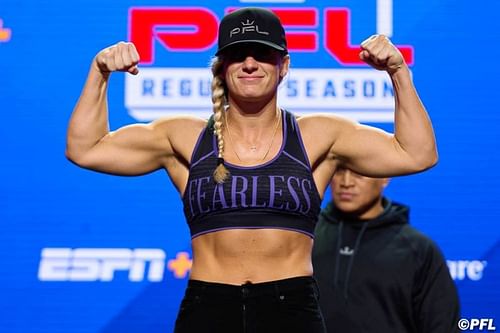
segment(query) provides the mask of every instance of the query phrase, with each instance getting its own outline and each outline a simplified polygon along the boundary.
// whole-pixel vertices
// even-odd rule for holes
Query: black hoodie
[[[354,220],[341,213],[331,202],[321,211],[315,231],[315,239],[313,251],[314,274],[320,288],[320,304],[329,333],[362,333],[366,332],[397,333],[415,332],[424,333],[441,333],[458,332],[459,304],[456,288],[440,250],[433,241],[408,224],[409,208],[393,202],[383,198],[384,211],[379,217],[369,220]]]

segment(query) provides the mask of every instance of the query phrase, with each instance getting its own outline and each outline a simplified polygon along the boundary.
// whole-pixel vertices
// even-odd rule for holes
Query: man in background
[[[314,274],[320,288],[320,306],[324,316],[328,332],[335,333],[362,333],[366,332],[395,333],[415,332],[428,333],[441,333],[458,332],[459,304],[456,288],[440,250],[433,241],[408,224],[409,208],[391,201],[382,194],[389,180],[385,178],[371,178],[362,176],[346,168],[339,168],[333,177],[331,184],[333,200],[322,210],[316,227],[313,254]]]

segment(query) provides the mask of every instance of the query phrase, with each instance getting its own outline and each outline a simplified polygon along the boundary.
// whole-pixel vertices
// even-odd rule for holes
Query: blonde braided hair
[[[214,117],[215,122],[214,125],[214,132],[217,138],[218,152],[218,156],[216,169],[214,171],[213,176],[216,183],[221,184],[229,177],[230,173],[226,167],[224,161],[224,142],[222,132],[225,125],[225,119],[224,115],[226,103],[226,93],[225,84],[221,77],[223,68],[223,61],[219,57],[215,57],[212,62],[212,70],[213,78],[211,86]]]

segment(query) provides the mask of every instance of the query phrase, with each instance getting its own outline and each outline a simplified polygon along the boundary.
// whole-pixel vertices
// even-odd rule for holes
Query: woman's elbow
[[[67,147],[65,150],[65,158],[74,164],[81,166],[80,161],[78,154],[73,150]]]
[[[71,145],[67,145],[65,151],[65,156],[69,161],[78,166],[85,168],[89,167],[86,165],[87,163],[85,160],[85,154],[80,150],[70,146]]]
[[[419,158],[415,161],[416,171],[417,172],[421,172],[429,169],[435,166],[438,162],[439,158],[438,153],[436,149],[432,149],[424,154]]]

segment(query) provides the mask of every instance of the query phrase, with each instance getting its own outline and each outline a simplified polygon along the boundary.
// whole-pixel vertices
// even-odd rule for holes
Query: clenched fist
[[[101,50],[96,56],[94,60],[95,64],[100,72],[105,75],[109,75],[110,72],[119,71],[128,72],[135,75],[139,73],[137,65],[139,62],[139,55],[133,43],[125,42],[120,42],[116,44]]]
[[[391,42],[385,35],[373,35],[361,43],[362,50],[359,55],[361,60],[362,60],[374,68],[380,70],[384,70],[391,74],[395,72],[404,65],[404,59],[401,53]]]

